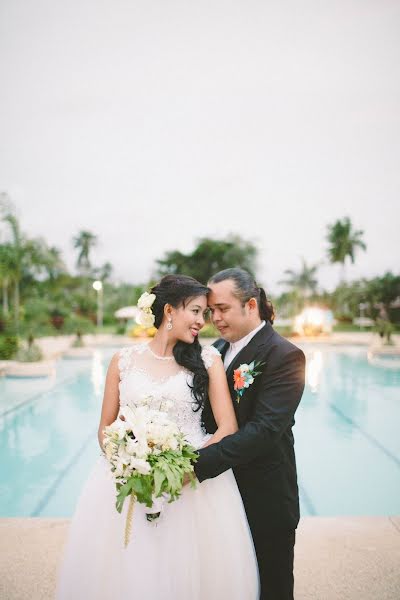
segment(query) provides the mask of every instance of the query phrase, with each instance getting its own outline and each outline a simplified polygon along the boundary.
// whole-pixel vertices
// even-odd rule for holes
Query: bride
[[[252,541],[240,494],[231,470],[197,485],[195,490],[186,484],[180,498],[171,504],[165,503],[159,518],[154,521],[147,521],[145,505],[135,503],[130,544],[124,548],[125,520],[129,502],[125,502],[121,515],[115,508],[115,488],[108,461],[101,455],[84,487],[72,520],[57,589],[57,600],[112,600],[116,599],[163,600],[254,600],[258,597],[258,569]],[[125,347],[112,358],[107,374],[99,431],[99,441],[102,446],[104,427],[117,420],[120,406],[132,404],[147,395],[158,407],[163,400],[171,419],[176,421],[190,443],[197,448],[214,443],[238,429],[222,362],[217,350],[213,346],[201,347],[197,336],[204,323],[208,288],[188,276],[167,275],[150,291],[156,299],[145,315],[155,320],[156,334],[152,341]],[[209,398],[218,428],[214,435],[204,433],[201,417],[202,407]]]

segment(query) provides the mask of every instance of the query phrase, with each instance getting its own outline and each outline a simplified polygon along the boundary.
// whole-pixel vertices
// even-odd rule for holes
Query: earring
[[[169,318],[166,328],[168,331],[172,330],[173,326],[172,324],[172,320],[170,319]]]

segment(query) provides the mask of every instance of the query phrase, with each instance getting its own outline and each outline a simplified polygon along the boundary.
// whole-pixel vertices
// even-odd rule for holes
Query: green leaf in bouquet
[[[190,480],[190,485],[192,489],[196,489],[197,485],[197,480],[194,474],[189,474]]]
[[[182,456],[183,456],[191,461],[195,462],[197,461],[199,457],[199,453],[192,446],[188,445],[186,445],[182,450]]]
[[[159,468],[158,467],[154,467],[154,496],[159,497],[165,489],[164,490],[166,482],[167,484],[167,479],[164,472]]]
[[[152,479],[153,479],[151,475],[146,475],[134,474],[130,479],[133,491],[137,499],[140,503],[146,504],[147,507],[151,507],[152,503],[152,489],[153,491]]]
[[[130,494],[132,490],[132,486],[131,479],[129,479],[124,485],[120,486],[119,490],[118,491],[116,503],[116,508],[119,513],[121,513],[125,499]]]
[[[171,462],[169,466],[171,470],[174,474],[175,483],[175,487],[178,489],[182,488],[184,472],[183,466],[180,462],[176,461],[178,462]]]
[[[169,493],[173,494],[179,485],[179,479],[177,476],[176,472],[171,466],[169,463],[165,463],[164,470],[166,476],[168,481]]]

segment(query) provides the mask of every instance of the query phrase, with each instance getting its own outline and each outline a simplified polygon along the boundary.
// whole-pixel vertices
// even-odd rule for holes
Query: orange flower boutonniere
[[[236,400],[239,404],[241,398],[248,387],[254,382],[254,378],[262,372],[257,370],[257,369],[265,363],[261,362],[255,362],[253,361],[249,364],[243,364],[238,367],[234,372],[233,376],[234,380],[234,388],[237,393]]]

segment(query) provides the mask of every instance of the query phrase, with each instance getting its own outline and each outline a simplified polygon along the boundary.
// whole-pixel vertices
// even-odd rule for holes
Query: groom
[[[263,289],[258,287],[248,272],[238,268],[232,268],[216,273],[208,283],[210,290],[208,301],[214,323],[223,338],[214,343],[221,353],[239,426],[239,431],[199,451],[200,456],[194,468],[199,481],[214,477],[233,467],[253,537],[259,568],[262,600],[293,600],[293,568],[295,532],[299,519],[299,506],[293,434],[294,415],[303,393],[305,358],[301,350],[276,333],[272,327],[273,311]],[[210,407],[206,406],[202,417],[208,431],[213,432],[216,428]],[[251,365],[254,360],[255,364],[250,372],[242,365]]]

